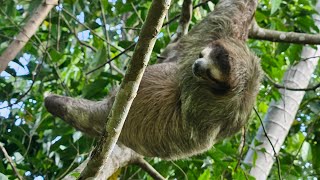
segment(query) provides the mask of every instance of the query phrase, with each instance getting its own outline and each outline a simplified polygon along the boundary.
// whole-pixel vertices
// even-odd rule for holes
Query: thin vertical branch
[[[181,16],[180,15],[179,25],[177,31],[177,35],[175,39],[174,38],[174,42],[179,40],[182,36],[187,34],[188,32],[189,25],[192,17],[192,13],[193,9],[192,0],[184,0],[183,2]]]
[[[262,120],[257,110],[256,109],[255,107],[254,110],[261,124],[264,134],[271,146],[274,153],[274,156],[276,159],[277,164],[278,176],[280,180],[282,179],[281,175],[280,162],[279,158],[274,146],[269,137],[265,128]]]

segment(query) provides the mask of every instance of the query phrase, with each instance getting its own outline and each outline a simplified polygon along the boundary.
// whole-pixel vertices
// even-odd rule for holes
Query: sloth
[[[251,113],[258,91],[261,72],[258,58],[253,53],[249,51],[245,43],[239,40],[230,38],[221,38],[214,41],[201,50],[193,60],[162,63],[149,66],[143,76],[137,95],[134,100],[119,138],[120,142],[140,154],[149,157],[159,157],[166,160],[184,158],[201,153],[209,149],[218,141],[235,134],[246,124]],[[79,130],[84,130],[73,122],[77,115],[67,114],[68,108],[65,104],[80,104],[84,106],[78,106],[78,116],[89,116],[86,118],[93,119],[86,126],[90,127],[92,131],[87,133],[97,136],[103,132],[104,122],[108,115],[114,99],[114,94],[100,102],[78,99],[67,99],[68,103],[51,103],[63,96],[51,95],[45,99],[45,105],[50,113],[65,119]],[[84,110],[80,108],[87,108],[96,109],[93,107],[105,107],[102,111],[97,111],[91,115],[83,114]]]
[[[252,111],[259,88],[261,76],[261,69],[258,58],[249,50],[237,28],[231,27],[235,24],[233,12],[238,11],[244,8],[234,8],[234,4],[238,6],[244,6],[241,1],[236,1],[232,4],[226,4],[227,11],[218,8],[199,23],[193,27],[187,36],[183,36],[172,48],[173,53],[160,63],[147,67],[140,84],[138,92],[132,104],[119,138],[120,142],[140,154],[149,157],[158,157],[169,160],[179,159],[202,153],[210,148],[218,141],[236,134],[247,122]],[[107,118],[115,97],[115,93],[111,93],[108,97],[101,101],[96,102],[82,99],[77,99],[54,95],[46,96],[45,105],[49,112],[63,119],[77,129],[93,136],[99,136],[104,132],[105,122]]]

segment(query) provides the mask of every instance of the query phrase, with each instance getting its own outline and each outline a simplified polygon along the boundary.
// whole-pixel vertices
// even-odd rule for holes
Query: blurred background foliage
[[[75,130],[60,119],[52,116],[45,109],[43,103],[45,92],[97,100],[103,98],[114,87],[120,84],[133,50],[132,46],[137,40],[140,29],[147,14],[151,0],[61,0],[58,6],[54,8],[33,37],[0,77],[0,141],[16,164],[19,171],[27,179],[59,179],[81,163],[88,155],[94,144],[95,140]],[[282,176],[288,179],[317,179],[320,175],[320,91],[306,93],[295,121],[283,146],[279,156],[281,164]],[[241,155],[239,146],[241,141],[241,132],[238,135],[218,143],[211,150],[204,154],[183,160],[175,161],[163,161],[159,158],[147,159],[163,176],[172,179],[253,179],[240,167],[241,161]],[[261,27],[278,30],[311,33],[320,32],[311,16],[317,12],[314,10],[315,0],[260,0],[256,15],[256,20]],[[265,41],[249,40],[248,45],[261,59],[263,70],[276,82],[281,83],[282,76],[288,67],[302,60],[300,56],[303,45],[269,42]],[[0,0],[0,54],[4,50],[21,29],[32,12],[42,2],[39,0]],[[160,53],[166,46],[178,28],[178,20],[170,21],[180,13],[183,0],[174,0],[165,21],[170,23],[162,28],[152,54],[151,63],[155,63]],[[256,107],[263,118],[271,100],[280,98],[278,91],[270,82],[265,80],[262,84]],[[143,170],[135,166],[129,166],[120,170],[120,179],[152,179]],[[205,17],[214,7],[215,1],[210,1],[193,11],[191,27]],[[244,154],[248,148],[260,124],[257,117],[253,115],[246,132]],[[0,179],[15,179],[14,173],[6,158],[0,152]],[[320,67],[313,75],[311,85],[320,82]],[[277,178],[277,171],[275,166],[271,173],[271,179]],[[194,5],[204,2],[200,0],[193,0]]]

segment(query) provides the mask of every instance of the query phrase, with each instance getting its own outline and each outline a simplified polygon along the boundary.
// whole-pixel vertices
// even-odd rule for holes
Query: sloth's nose
[[[202,77],[200,76],[204,75],[205,70],[204,66],[204,62],[203,61],[198,59],[198,60],[195,61],[192,67],[193,74],[198,77]]]
[[[202,61],[198,60],[197,59],[193,65],[194,72],[195,71],[199,71],[200,68],[203,63]]]

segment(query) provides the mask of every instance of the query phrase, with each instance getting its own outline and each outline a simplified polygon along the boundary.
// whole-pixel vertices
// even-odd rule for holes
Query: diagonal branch
[[[145,160],[143,158],[139,158],[133,163],[135,164],[142,168],[145,171],[152,177],[154,178],[152,179],[159,180],[165,180],[165,178],[157,171]]]
[[[5,51],[1,54],[0,59],[0,73],[5,70],[9,63],[9,62],[13,60],[29,40],[35,33],[42,22],[53,7],[58,4],[58,0],[43,0],[41,4],[39,6],[35,11],[32,16],[25,25],[22,30],[10,44]]]
[[[107,121],[104,132],[97,146],[94,150],[86,167],[82,172],[79,179],[96,178],[100,169],[110,156],[119,137],[124,123],[132,103],[137,93],[142,77],[151,55],[151,53],[155,43],[158,32],[159,33],[162,26],[165,15],[170,5],[170,0],[153,0],[146,20],[141,30],[137,44],[130,64],[116,97],[108,118],[104,121]]]
[[[23,180],[23,178],[19,173],[16,167],[14,162],[13,162],[11,158],[8,154],[2,143],[0,141],[0,148],[4,155],[7,160],[12,168],[14,172],[19,180]]]

